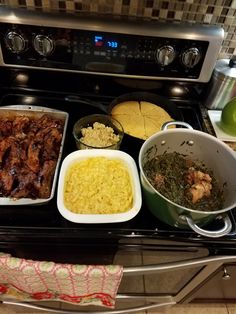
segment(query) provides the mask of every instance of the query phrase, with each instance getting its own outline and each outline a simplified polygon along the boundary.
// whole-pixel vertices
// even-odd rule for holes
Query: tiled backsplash
[[[194,23],[210,24],[219,25],[223,27],[225,31],[225,36],[219,58],[228,58],[235,54],[236,54],[236,0],[160,0],[162,1],[156,0],[0,0],[0,4],[15,7],[33,10],[38,10],[50,12],[72,13],[81,12],[86,12],[100,14],[107,14],[131,16],[152,19],[156,19]]]

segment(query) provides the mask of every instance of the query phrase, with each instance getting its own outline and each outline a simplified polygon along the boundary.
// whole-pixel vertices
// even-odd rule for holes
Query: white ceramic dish
[[[219,125],[221,117],[221,110],[208,110],[208,114],[213,127],[217,138],[218,138],[223,141],[234,142],[236,142],[236,136],[233,136],[226,133],[221,129]]]
[[[74,152],[70,154],[63,160],[60,171],[59,178],[57,198],[57,206],[60,213],[64,218],[70,221],[77,223],[115,223],[127,221],[133,218],[137,215],[140,210],[142,202],[140,182],[137,167],[135,162],[132,157],[128,154],[122,151],[117,150],[99,149],[94,149],[92,150],[79,150]],[[110,159],[115,159],[122,160],[126,164],[129,171],[132,182],[133,194],[133,207],[128,210],[127,212],[114,214],[78,214],[74,213],[67,209],[64,203],[64,180],[66,172],[69,166],[76,161],[83,160],[92,157],[106,157]]]

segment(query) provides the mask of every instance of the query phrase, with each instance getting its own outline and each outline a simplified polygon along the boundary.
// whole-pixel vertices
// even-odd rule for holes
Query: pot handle
[[[211,231],[205,230],[199,227],[193,222],[192,218],[184,215],[181,215],[180,218],[186,221],[191,229],[197,233],[203,236],[214,238],[216,238],[221,237],[226,235],[230,232],[232,228],[232,224],[230,219],[228,215],[227,215],[224,217],[219,216],[218,218],[223,218],[224,225],[222,228],[222,229],[215,231]]]
[[[162,125],[161,130],[167,130],[168,128],[168,126],[174,125],[178,125],[183,126],[189,129],[193,130],[193,127],[189,124],[185,122],[181,121],[168,121],[166,122]]]

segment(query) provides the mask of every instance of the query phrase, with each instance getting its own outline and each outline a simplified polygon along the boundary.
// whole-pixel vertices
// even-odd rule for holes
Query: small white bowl
[[[81,150],[75,151],[70,154],[63,160],[60,171],[59,178],[57,198],[57,206],[60,213],[64,218],[72,222],[79,223],[115,223],[127,221],[133,218],[137,215],[140,210],[142,202],[140,182],[137,167],[135,162],[133,158],[128,154],[122,151],[117,150],[103,149],[94,149],[92,150]],[[72,212],[65,206],[64,201],[64,182],[65,177],[68,167],[76,161],[83,160],[92,157],[106,157],[110,159],[115,159],[123,161],[127,166],[130,176],[132,185],[133,193],[133,207],[127,211],[123,213],[107,214],[77,214]]]

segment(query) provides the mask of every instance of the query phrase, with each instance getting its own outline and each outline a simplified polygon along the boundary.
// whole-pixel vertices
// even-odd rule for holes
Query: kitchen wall
[[[236,0],[160,0],[88,0],[0,0],[0,5],[5,5],[13,7],[17,7],[25,9],[52,12],[61,12],[62,14],[69,13],[86,12],[98,14],[103,14],[122,15],[132,17],[139,17],[147,19],[155,19],[193,23],[213,24],[222,26],[225,31],[225,36],[219,58],[229,58],[236,53]]]

